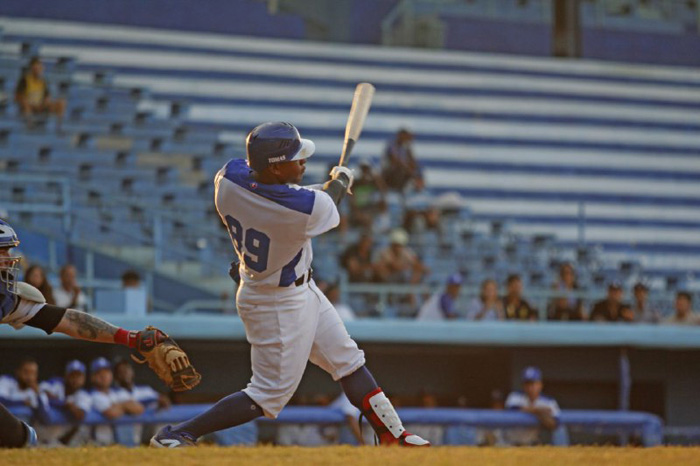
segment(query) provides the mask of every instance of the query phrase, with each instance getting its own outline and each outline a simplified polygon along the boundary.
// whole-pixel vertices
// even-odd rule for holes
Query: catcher
[[[60,332],[77,339],[106,343],[120,344],[134,349],[142,355],[143,359],[135,359],[141,363],[147,363],[166,384],[174,391],[190,390],[200,382],[201,377],[190,363],[187,356],[169,336],[154,327],[148,327],[142,331],[129,331],[115,326],[96,317],[80,311],[47,304],[41,292],[30,285],[16,280],[20,257],[11,255],[11,250],[19,245],[19,240],[13,228],[4,221],[0,219],[0,323],[10,325],[17,329],[27,326],[41,329],[47,333]],[[18,447],[35,445],[37,442],[36,433],[32,427],[16,418],[4,407],[0,404],[0,447]]]

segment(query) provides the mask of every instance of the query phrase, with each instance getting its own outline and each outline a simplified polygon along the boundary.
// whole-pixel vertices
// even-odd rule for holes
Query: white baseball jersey
[[[246,284],[281,287],[290,286],[309,269],[313,257],[310,239],[338,226],[339,213],[331,197],[323,191],[294,185],[274,185],[262,184],[255,181],[245,159],[230,160],[215,176],[215,201],[217,210],[222,220],[227,227],[240,263],[241,281]]]
[[[61,405],[67,402],[73,403],[79,408],[86,412],[92,408],[92,397],[86,390],[80,389],[68,396],[65,395],[65,385],[63,377],[55,377],[46,381],[40,382],[39,387],[40,391],[48,394],[50,399],[54,405]]]
[[[510,393],[505,403],[505,408],[510,409],[519,410],[525,407],[549,408],[553,417],[558,420],[560,416],[560,409],[556,400],[543,395],[541,395],[532,403],[525,393],[518,391]],[[506,438],[511,443],[519,445],[531,445],[537,442],[540,430],[537,428],[519,428],[506,431]]]
[[[11,406],[26,405],[36,408],[38,404],[38,396],[36,392],[30,388],[21,389],[16,378],[8,375],[2,375],[0,378],[0,401],[4,404]]]
[[[101,413],[107,410],[114,405],[128,401],[134,400],[133,396],[126,390],[122,388],[116,388],[112,387],[105,391],[92,390],[91,395],[93,408]],[[94,427],[94,440],[101,445],[110,445],[115,442],[113,426],[109,425],[99,425]]]
[[[365,364],[364,354],[350,337],[338,313],[312,280],[295,281],[306,276],[312,261],[311,239],[337,226],[340,220],[336,205],[328,194],[320,190],[291,185],[268,185],[255,182],[245,160],[231,160],[215,176],[215,203],[223,222],[227,225],[240,265],[241,282],[237,295],[238,313],[245,326],[247,339],[251,346],[252,379],[243,391],[262,408],[267,417],[275,418],[296,391],[309,360],[330,374],[336,381],[354,372]]]

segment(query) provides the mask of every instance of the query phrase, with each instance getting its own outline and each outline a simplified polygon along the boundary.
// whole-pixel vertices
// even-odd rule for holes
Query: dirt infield
[[[611,448],[581,447],[559,448],[546,447],[538,448],[490,448],[444,447],[428,449],[377,448],[369,447],[358,448],[345,446],[318,448],[278,447],[238,447],[226,448],[202,446],[195,448],[172,450],[161,450],[141,448],[129,449],[119,447],[101,448],[12,450],[0,451],[0,462],[3,466],[28,465],[53,466],[75,466],[86,465],[117,466],[147,464],[164,464],[182,466],[252,465],[256,466],[283,465],[353,466],[357,465],[378,466],[401,466],[424,465],[430,466],[459,465],[529,466],[574,465],[598,466],[611,465],[653,466],[662,465],[700,465],[700,448]]]

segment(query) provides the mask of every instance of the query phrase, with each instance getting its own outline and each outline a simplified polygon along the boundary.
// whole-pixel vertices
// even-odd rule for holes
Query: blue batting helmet
[[[18,270],[18,264],[22,257],[10,255],[9,249],[17,247],[20,243],[16,233],[12,227],[6,222],[0,219],[0,249],[7,250],[0,258],[0,290],[5,290],[12,294],[16,292],[16,282]]]
[[[246,148],[248,164],[254,171],[260,172],[267,168],[270,164],[305,159],[314,154],[315,146],[311,140],[301,138],[297,129],[292,124],[281,122],[268,122],[257,126],[249,133],[246,139]]]

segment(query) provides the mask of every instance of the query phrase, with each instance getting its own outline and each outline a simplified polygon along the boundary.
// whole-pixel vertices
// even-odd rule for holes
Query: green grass
[[[194,448],[168,450],[143,448],[126,449],[121,447],[58,449],[0,450],[0,463],[4,466],[36,465],[43,466],[77,466],[84,465],[117,466],[163,465],[174,466],[204,465],[208,466],[229,465],[269,466],[273,465],[366,466],[418,465],[437,466],[449,465],[470,466],[493,465],[497,466],[522,465],[528,466],[579,465],[594,466],[617,465],[647,466],[670,465],[688,466],[700,465],[700,448],[663,447],[646,449],[639,448],[589,447],[556,448],[552,447],[508,448],[444,447],[421,449],[390,447],[354,447],[344,446],[313,448],[289,447],[223,447],[202,446]]]

